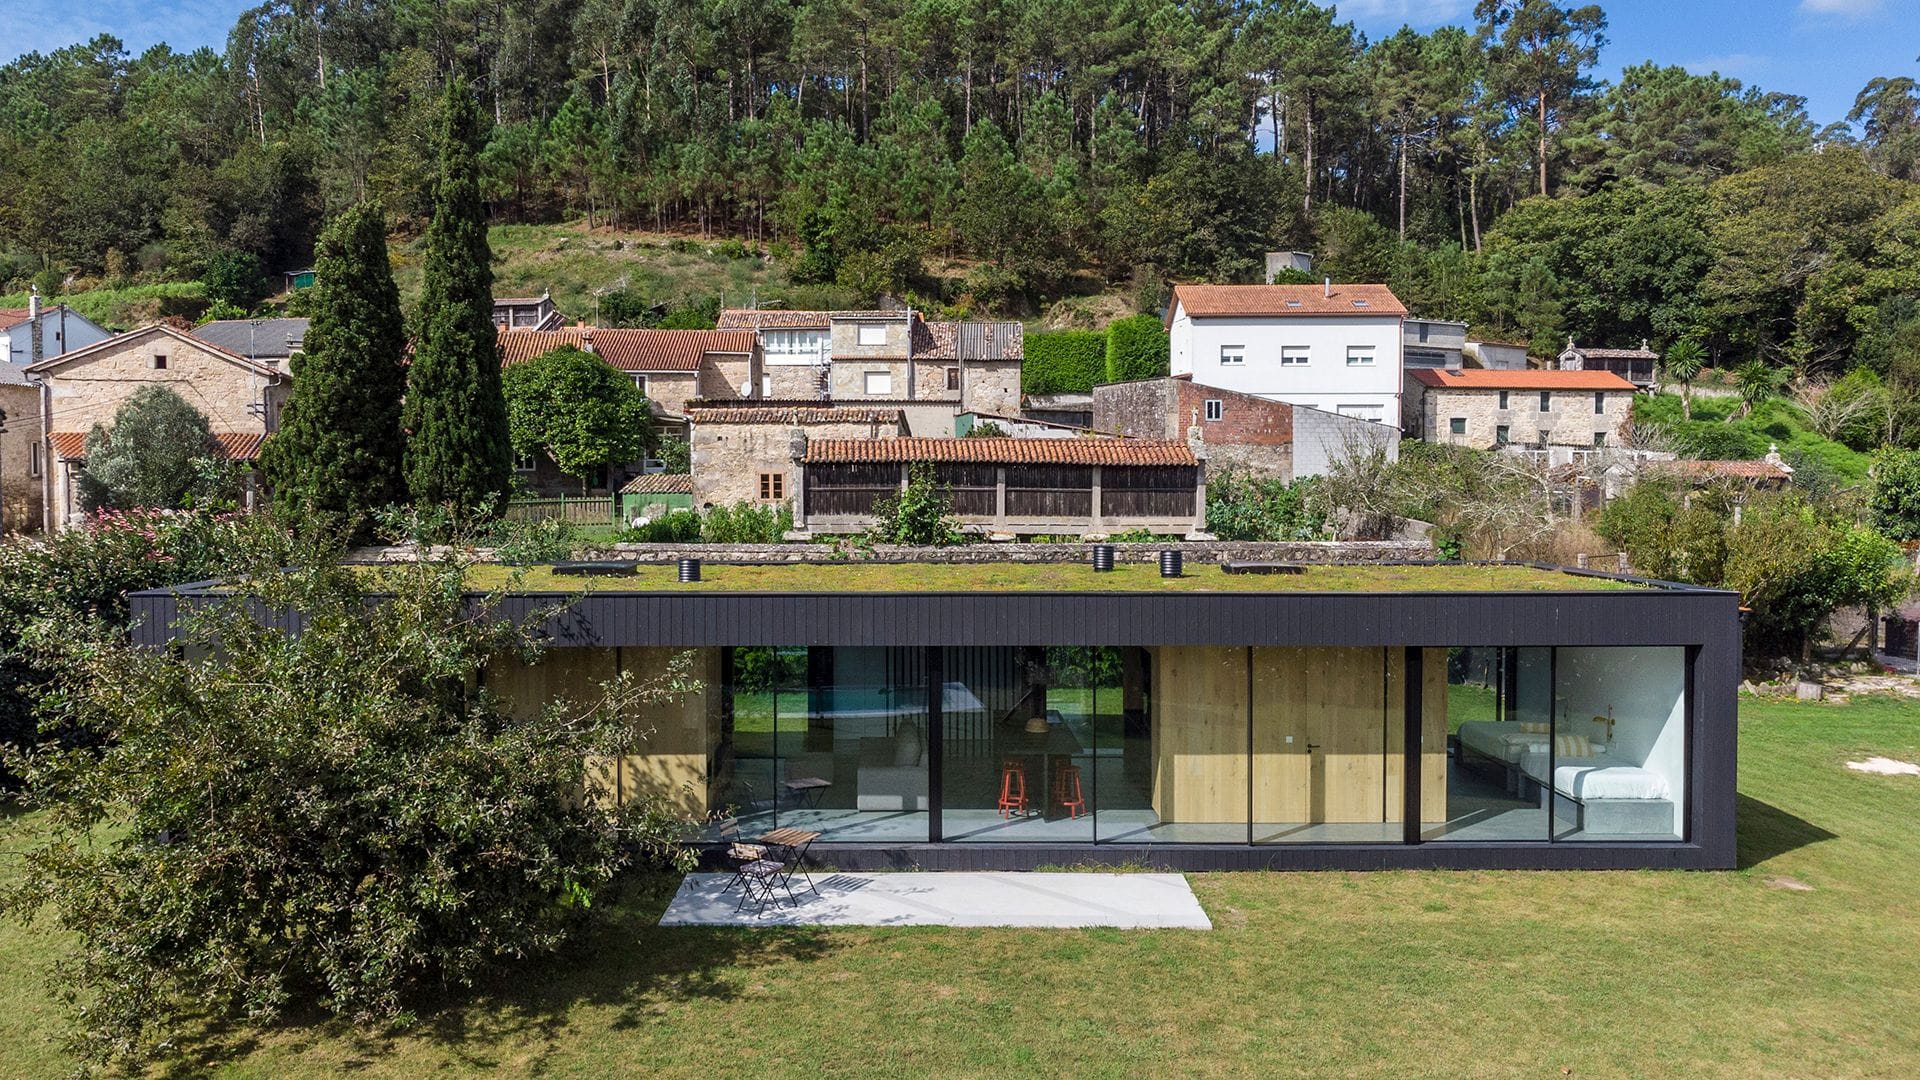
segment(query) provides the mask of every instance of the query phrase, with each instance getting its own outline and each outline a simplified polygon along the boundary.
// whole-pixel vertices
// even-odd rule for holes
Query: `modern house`
[[[291,389],[289,373],[276,366],[252,360],[164,324],[153,324],[27,367],[25,372],[42,384],[47,446],[46,520],[59,527],[77,521],[83,512],[76,483],[85,466],[85,438],[96,424],[110,427],[121,404],[143,387],[158,385],[173,390],[207,417],[224,456],[235,461],[254,462],[266,436],[277,429],[281,410]]]
[[[1384,443],[1390,460],[1397,459],[1401,433],[1394,428],[1362,419],[1201,384],[1181,376],[1096,386],[1092,394],[1094,430],[1137,438],[1185,442],[1211,469],[1232,468],[1290,483],[1297,478],[1320,475],[1352,445]]]
[[[1466,323],[1408,317],[1403,326],[1403,353],[1405,368],[1434,368],[1457,369],[1462,367],[1468,327]]]
[[[722,329],[751,331],[758,336],[764,361],[761,398],[798,403],[912,401],[947,404],[951,412],[970,411],[1010,414],[1020,407],[1020,376],[1024,353],[1024,330],[1020,322],[928,321],[921,313],[905,309],[869,311],[807,311],[729,309],[722,312],[717,325]]]
[[[496,297],[493,301],[492,318],[497,329],[553,330],[562,327],[566,321],[565,316],[557,310],[549,293],[544,293],[538,297]]]
[[[292,356],[300,352],[311,321],[305,318],[277,318],[267,319],[213,320],[192,329],[193,336],[225,350],[287,371]]]
[[[1542,447],[1605,447],[1617,442],[1620,430],[1629,420],[1635,387],[1625,379],[1608,371],[1440,369],[1419,369],[1407,371],[1406,415],[1403,422],[1407,434],[1427,441],[1483,449],[1512,445]]]
[[[1659,354],[1651,350],[1647,341],[1643,341],[1638,349],[1591,348],[1577,346],[1570,337],[1567,346],[1559,355],[1556,361],[1557,369],[1564,371],[1608,371],[1617,374],[1640,389],[1653,389],[1657,382]]]
[[[1529,368],[1528,345],[1524,343],[1488,340],[1466,341],[1463,347],[1462,355],[1464,366],[1495,370],[1524,370]]]
[[[37,288],[31,291],[28,308],[0,309],[0,363],[26,365],[89,346],[110,337],[111,333],[64,304],[44,308]]]
[[[1135,562],[1103,574],[1080,564],[705,566],[701,582],[677,584],[672,566],[641,567],[582,592],[576,579],[536,574],[497,611],[501,618],[539,618],[555,647],[535,664],[505,660],[486,671],[485,683],[529,716],[555,699],[586,698],[617,674],[648,680],[685,655],[694,688],[645,710],[631,754],[587,763],[621,792],[657,794],[692,822],[734,821],[745,836],[784,826],[819,834],[811,853],[837,868],[1018,869],[1081,863],[1147,864],[1181,869],[1594,868],[1729,868],[1735,865],[1735,695],[1741,671],[1738,596],[1728,592],[1525,566],[1309,566],[1295,575],[1227,575],[1218,566],[1191,566],[1177,579]],[[184,610],[221,600],[216,588],[193,586],[134,595],[135,640],[164,647]],[[277,616],[297,631],[298,611]]]
[[[1205,473],[1200,461],[1186,443],[1101,437],[1057,438],[971,437],[907,438],[805,438],[794,445],[800,476],[794,513],[796,530],[816,534],[864,532],[874,522],[878,503],[906,488],[913,466],[925,464],[951,501],[953,518],[962,527],[1000,537],[1079,535],[1145,531],[1182,536],[1201,534],[1205,523]]]
[[[1405,307],[1385,285],[1326,284],[1318,285],[1177,285],[1165,319],[1170,337],[1170,373],[1208,385],[1393,426],[1400,424]]]
[[[43,431],[40,389],[29,380],[22,365],[0,363],[0,534],[39,531],[42,526],[44,473],[46,465],[46,450]]]

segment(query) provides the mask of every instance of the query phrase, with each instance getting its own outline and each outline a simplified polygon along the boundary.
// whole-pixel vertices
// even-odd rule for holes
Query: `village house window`
[[[1375,351],[1373,346],[1349,346],[1347,350],[1346,366],[1373,366],[1375,361]]]
[[[1539,411],[1544,412],[1551,412],[1551,393],[1548,391],[1541,391],[1539,397]]]
[[[764,472],[759,474],[759,498],[763,501],[779,501],[785,498],[784,482],[785,478],[784,473],[776,472]]]
[[[1223,399],[1207,399],[1204,404],[1205,408],[1204,416],[1206,421],[1220,421],[1223,417]]]
[[[1510,436],[1510,429],[1509,425],[1498,425],[1496,428],[1496,445],[1503,446],[1508,444]]]
[[[793,358],[803,361],[821,359],[827,352],[828,334],[817,330],[789,330],[765,330],[762,335],[763,349],[766,355],[773,358],[777,364],[786,358]]]
[[[1550,444],[1551,435],[1552,433],[1550,429],[1540,429],[1537,433],[1537,446],[1542,449],[1547,448]]]
[[[886,328],[884,324],[876,323],[860,323],[857,328],[857,343],[861,346],[884,346],[886,342]]]
[[[1310,354],[1308,346],[1283,346],[1281,356],[1281,366],[1307,366]]]
[[[152,368],[155,370],[165,370],[167,367],[167,356],[163,354],[154,354],[152,358]]]
[[[947,367],[945,370],[946,390],[956,391],[961,389],[961,375],[959,367]]]
[[[644,395],[648,394],[649,387],[647,374],[634,373],[631,377],[636,388]]]
[[[513,470],[520,473],[534,473],[537,468],[536,456],[532,454],[515,454]]]
[[[1605,447],[1607,443],[1607,434],[1603,431],[1593,433],[1593,446],[1597,448]]]
[[[1508,410],[1510,406],[1510,392],[1506,390],[1501,390],[1498,394],[1498,410]]]
[[[30,478],[39,478],[42,474],[42,447],[40,443],[34,442],[29,445],[29,453],[28,474]]]
[[[884,371],[869,371],[864,374],[864,392],[867,397],[883,397],[891,395],[892,389],[890,372]]]
[[[1463,436],[1466,434],[1467,426],[1466,418],[1462,417],[1452,417],[1449,422],[1449,430],[1452,435]]]
[[[1220,350],[1220,364],[1224,366],[1234,366],[1243,365],[1245,360],[1245,349],[1243,345],[1221,345]]]
[[[1594,397],[1594,406],[1593,410],[1595,414],[1603,414],[1605,406],[1605,398],[1606,396],[1604,392],[1595,392]]]

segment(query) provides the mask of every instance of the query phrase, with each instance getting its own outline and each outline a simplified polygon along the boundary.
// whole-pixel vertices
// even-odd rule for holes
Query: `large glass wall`
[[[1082,647],[1012,645],[962,648],[886,647],[740,648],[724,650],[721,704],[708,759],[710,812],[747,835],[786,826],[816,833],[829,842],[1281,844],[1294,843],[1403,843],[1411,828],[1425,842],[1529,842],[1683,839],[1687,756],[1686,652],[1683,648],[1465,647],[1454,648]]]

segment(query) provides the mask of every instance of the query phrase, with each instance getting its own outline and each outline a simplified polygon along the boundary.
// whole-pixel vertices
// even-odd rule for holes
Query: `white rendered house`
[[[38,290],[33,289],[27,309],[0,309],[0,361],[24,365],[59,356],[95,344],[112,336],[110,332],[63,304],[43,307]]]
[[[1384,284],[1318,285],[1177,285],[1166,319],[1170,337],[1171,374],[1213,386],[1400,427],[1405,307]]]

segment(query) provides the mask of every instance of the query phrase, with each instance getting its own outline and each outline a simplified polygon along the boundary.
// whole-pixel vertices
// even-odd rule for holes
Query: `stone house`
[[[722,400],[750,395],[757,381],[758,357],[754,334],[732,331],[640,329],[606,329],[576,326],[552,330],[505,329],[497,334],[504,367],[523,362],[568,345],[593,354],[630,377],[650,400],[659,436],[686,436],[688,402]],[[528,456],[515,461],[515,475],[524,486],[541,495],[607,494],[617,490],[632,477],[644,474],[644,462],[617,464],[583,479],[563,473],[550,460]]]
[[[1659,354],[1651,349],[1648,342],[1644,340],[1638,349],[1625,349],[1580,347],[1570,337],[1566,347],[1556,359],[1557,369],[1564,371],[1607,371],[1617,374],[1638,388],[1651,390],[1657,382]]]
[[[927,320],[916,310],[811,312],[728,308],[717,321],[722,329],[752,330],[759,338],[764,359],[761,397],[768,400],[818,402],[920,401],[950,403],[955,411],[1015,413],[1020,405],[1020,370],[1024,355],[1024,330],[1018,322],[948,322]]]
[[[254,462],[265,437],[275,430],[291,386],[288,373],[221,348],[165,324],[154,324],[27,367],[26,373],[44,384],[43,423],[46,434],[46,519],[59,526],[75,522],[82,513],[76,484],[84,465],[84,441],[95,424],[111,427],[116,410],[135,392],[150,385],[166,386],[206,415],[227,459]]]
[[[26,365],[92,345],[111,336],[110,332],[63,304],[45,308],[36,287],[31,291],[28,308],[0,309],[0,363]]]
[[[883,440],[905,435],[906,427],[901,409],[869,406],[798,405],[786,403],[762,404],[743,402],[728,406],[696,406],[688,410],[693,506],[698,509],[742,503],[784,504],[794,497],[800,479],[798,465],[812,440]]]
[[[1407,434],[1431,442],[1485,449],[1508,445],[1606,448],[1629,419],[1635,390],[1632,383],[1609,371],[1487,370],[1456,370],[1420,369],[1407,372],[1405,427]]]
[[[0,534],[39,531],[42,522],[44,477],[46,457],[42,426],[40,389],[29,381],[22,365],[0,363]]]
[[[1386,440],[1390,457],[1397,458],[1399,434],[1394,428],[1353,417],[1193,382],[1184,376],[1096,386],[1093,393],[1095,431],[1139,438],[1186,442],[1213,471],[1232,468],[1285,481],[1324,473],[1352,439]]]

